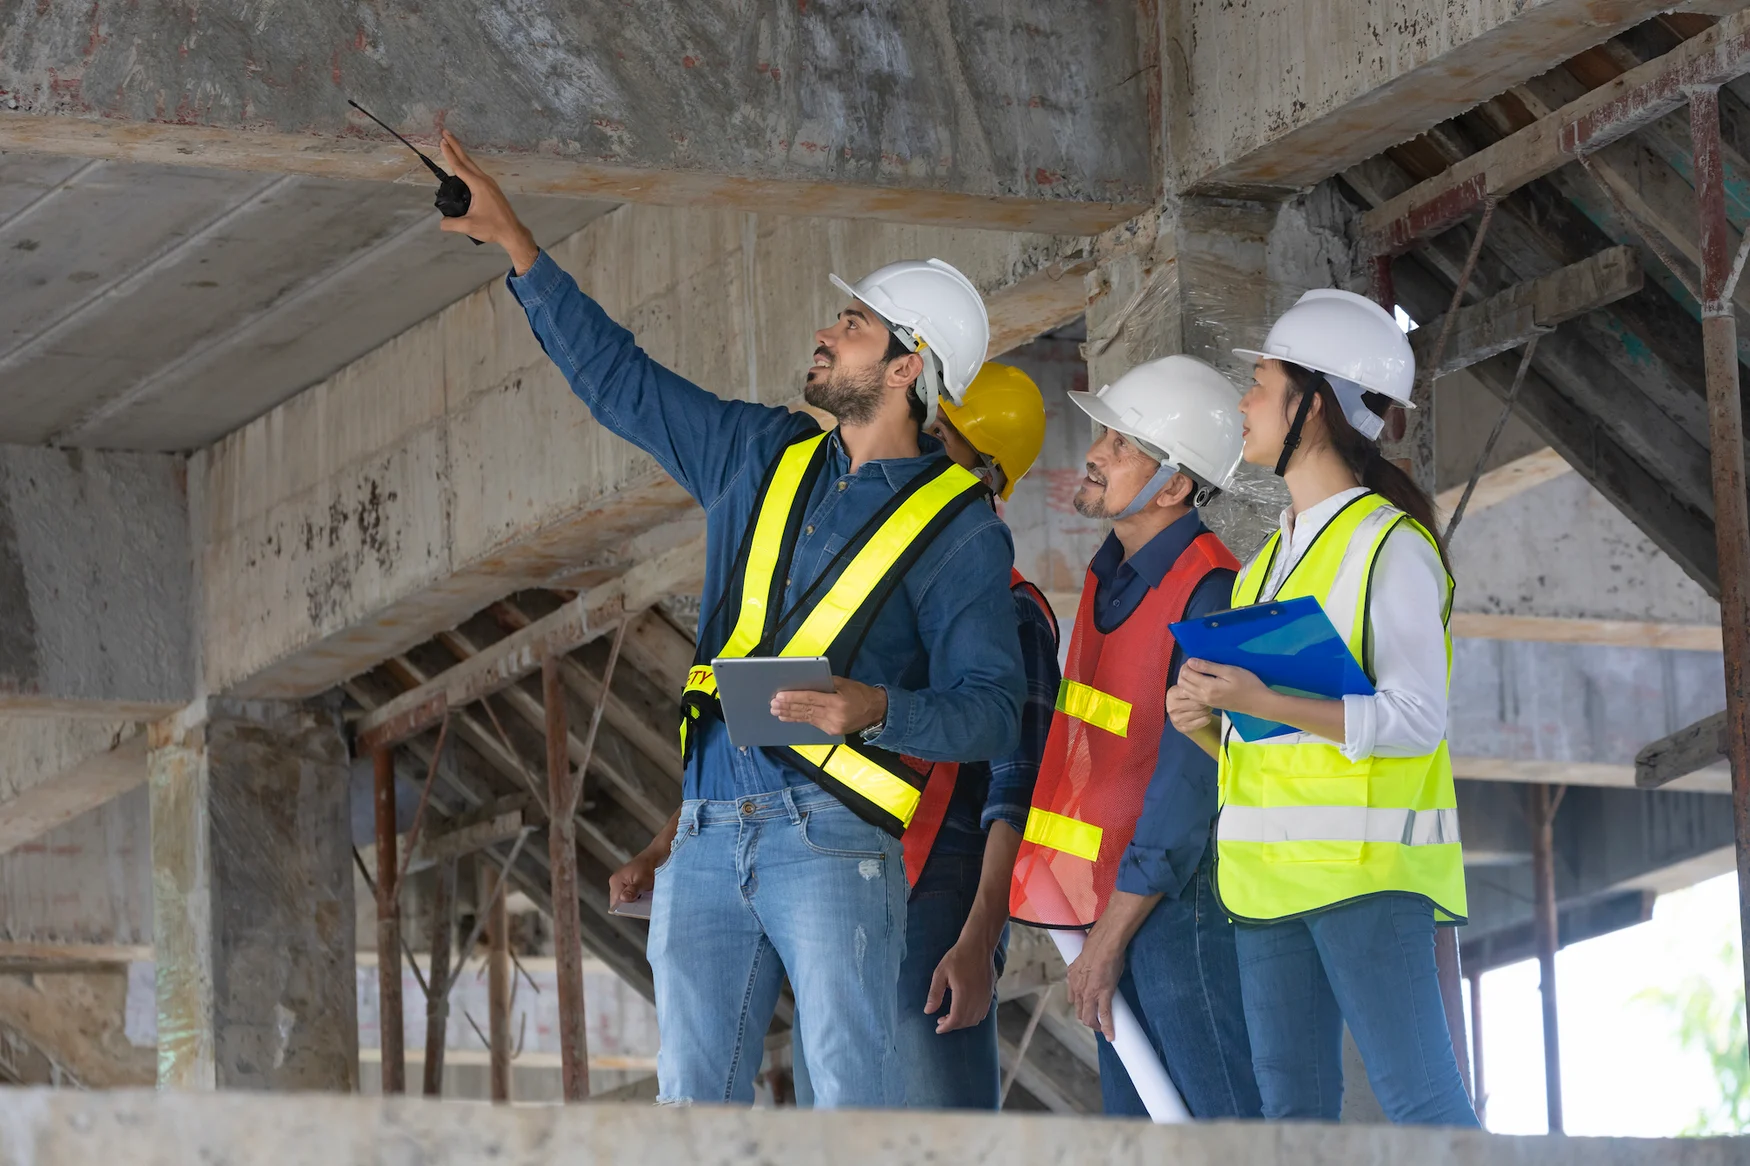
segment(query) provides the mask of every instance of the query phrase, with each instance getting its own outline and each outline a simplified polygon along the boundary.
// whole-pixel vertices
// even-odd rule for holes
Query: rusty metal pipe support
[[[373,751],[375,840],[377,869],[376,891],[379,992],[379,1022],[381,1057],[381,1094],[405,1093],[405,1057],[403,1023],[401,936],[399,923],[396,812],[393,748],[385,746]]]
[[[1703,262],[1702,333],[1706,375],[1711,460],[1722,621],[1726,699],[1726,746],[1732,774],[1732,801],[1746,988],[1750,991],[1750,671],[1750,501],[1747,496],[1742,400],[1739,382],[1736,322],[1728,292],[1732,280],[1730,231],[1725,210],[1724,171],[1717,88],[1692,90],[1690,97],[1691,132]]]
[[[587,1100],[589,1093],[578,888],[577,853],[574,814],[582,771],[573,779],[569,768],[567,715],[560,657],[549,655],[541,663],[547,751],[548,801],[553,810],[548,827],[563,1096],[568,1104]],[[606,688],[598,705],[605,704]]]

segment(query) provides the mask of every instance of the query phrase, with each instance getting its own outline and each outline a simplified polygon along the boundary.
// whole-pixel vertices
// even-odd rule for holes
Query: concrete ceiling
[[[502,252],[438,231],[430,187],[111,162],[0,152],[0,443],[169,451],[199,448],[246,423],[504,271]],[[613,207],[612,203],[525,195],[517,204],[543,244],[552,244]]]

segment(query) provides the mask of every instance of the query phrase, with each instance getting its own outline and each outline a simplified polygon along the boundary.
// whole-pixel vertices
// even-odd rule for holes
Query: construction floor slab
[[[762,1111],[723,1107],[663,1108],[617,1104],[576,1107],[491,1108],[485,1105],[338,1096],[0,1090],[0,1163],[39,1166],[125,1161],[140,1166],[211,1162],[235,1166],[274,1163],[344,1166],[353,1163],[432,1166],[489,1161],[507,1166],[572,1161],[739,1166],[764,1163],[906,1166],[985,1162],[1013,1166],[1101,1162],[1107,1166],[1237,1166],[1382,1166],[1388,1162],[1435,1166],[1720,1166],[1745,1162],[1747,1142],[1731,1139],[1618,1139],[1505,1137],[1470,1131],[1355,1125],[1223,1123],[1157,1127],[1139,1121],[925,1113]]]

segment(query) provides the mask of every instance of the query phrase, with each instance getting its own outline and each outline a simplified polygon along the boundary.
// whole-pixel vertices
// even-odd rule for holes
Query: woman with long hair
[[[1452,581],[1430,498],[1376,444],[1387,408],[1408,405],[1415,366],[1407,338],[1384,308],[1350,292],[1310,291],[1275,324],[1255,358],[1254,382],[1242,401],[1245,459],[1282,475],[1292,498],[1279,527],[1235,582],[1234,606],[1315,597],[1368,675],[1375,692],[1332,699],[1277,693],[1245,669],[1189,659],[1167,701],[1172,723],[1218,758],[1223,806],[1217,824],[1216,893],[1235,921],[1242,997],[1266,1117],[1337,1120],[1342,1098],[1341,1036],[1345,1023],[1354,1035],[1376,1097],[1393,1122],[1476,1126],[1447,1028],[1435,963],[1435,926],[1463,923],[1467,911],[1452,770],[1446,740]],[[1245,741],[1217,711],[1245,714],[1275,725],[1258,740]]]

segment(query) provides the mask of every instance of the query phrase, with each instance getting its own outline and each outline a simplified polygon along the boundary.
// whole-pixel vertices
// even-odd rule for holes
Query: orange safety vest
[[[902,840],[905,867],[909,884],[915,886],[932,850],[954,790],[959,766],[958,762],[940,762],[931,764],[906,755],[902,760],[915,769],[928,774],[916,813]],[[1011,572],[1011,590],[1023,592],[1038,605],[1051,627],[1054,644],[1058,637],[1058,626],[1055,615],[1042,592],[1012,567]]]
[[[1161,582],[1120,626],[1103,635],[1095,625],[1094,608],[1097,580],[1091,569],[1085,579],[1058,701],[1012,882],[1010,912],[1015,921],[1059,929],[1091,926],[1104,911],[1115,886],[1118,865],[1131,840],[1156,763],[1161,734],[1166,722],[1164,699],[1175,645],[1170,625],[1179,620],[1198,585],[1212,570],[1238,570],[1240,564],[1214,534],[1206,532],[1191,542]]]

